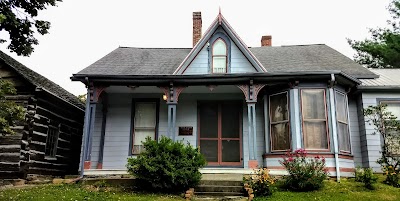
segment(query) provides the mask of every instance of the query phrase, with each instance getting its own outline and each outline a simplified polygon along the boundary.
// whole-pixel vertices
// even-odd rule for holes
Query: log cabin
[[[38,175],[42,175],[63,176],[78,173],[79,159],[81,145],[84,116],[84,104],[80,102],[78,98],[53,82],[30,69],[0,50],[0,78],[11,81],[17,90],[17,94],[7,98],[23,105],[26,110],[25,119],[14,127],[15,135],[0,135],[0,179],[26,178],[29,174]]]

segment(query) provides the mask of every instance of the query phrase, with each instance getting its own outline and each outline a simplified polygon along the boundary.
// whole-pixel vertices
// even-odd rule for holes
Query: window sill
[[[330,158],[335,158],[335,154],[331,152],[307,152],[307,157],[309,158],[313,158],[319,156],[319,157]],[[284,152],[273,152],[271,153],[264,153],[263,156],[264,159],[279,158],[284,158],[286,157],[286,153]],[[350,154],[346,153],[339,153],[339,158],[344,159],[348,159],[353,160],[354,156]],[[292,151],[291,153],[293,153]]]

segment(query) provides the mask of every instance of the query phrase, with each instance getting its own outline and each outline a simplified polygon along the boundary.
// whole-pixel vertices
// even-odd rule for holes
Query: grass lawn
[[[154,194],[144,194],[138,193],[126,192],[119,190],[112,190],[112,188],[108,190],[98,191],[92,188],[88,188],[87,186],[82,186],[77,184],[71,185],[64,184],[66,185],[43,185],[35,187],[30,188],[18,189],[11,189],[0,191],[0,201],[11,201],[19,200],[36,201],[78,201],[85,200],[102,201],[109,200],[146,201],[183,201],[184,199],[177,196]]]
[[[114,188],[106,188],[100,191],[93,187],[89,186],[82,186],[77,184],[75,185],[45,185],[28,188],[18,189],[11,189],[0,191],[0,200],[5,200],[9,201],[18,200],[40,201],[67,200],[94,200],[98,201],[107,200],[124,200],[147,201],[183,201],[184,199],[178,196],[154,194],[146,194],[129,192]],[[326,181],[326,185],[322,190],[311,192],[293,192],[281,190],[276,191],[271,197],[265,198],[256,198],[255,201],[267,200],[270,201],[295,201],[312,200],[335,201],[352,200],[357,201],[396,200],[400,200],[400,189],[389,186],[382,183],[383,177],[381,176],[378,183],[375,185],[377,190],[369,190],[363,187],[363,183],[354,182],[353,179],[342,179],[341,184],[334,181]]]
[[[374,186],[377,188],[374,190],[369,190],[364,187],[363,184],[364,183],[354,182],[354,179],[342,179],[340,184],[331,180],[325,182],[327,183],[322,190],[311,192],[293,192],[280,190],[275,192],[271,197],[265,198],[256,198],[255,201],[260,201],[264,200],[273,201],[301,201],[308,200],[339,201],[379,201],[383,200],[394,201],[400,201],[400,188],[396,188],[382,183],[384,176],[379,176],[379,181]]]

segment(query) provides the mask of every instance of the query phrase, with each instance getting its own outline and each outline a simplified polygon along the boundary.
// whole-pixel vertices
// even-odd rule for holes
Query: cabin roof
[[[36,86],[41,88],[59,99],[75,106],[83,110],[85,107],[83,103],[74,95],[67,91],[63,88],[45,77],[37,73],[19,62],[8,55],[1,51],[0,52],[0,59],[3,60],[6,64],[12,68],[29,82]]]

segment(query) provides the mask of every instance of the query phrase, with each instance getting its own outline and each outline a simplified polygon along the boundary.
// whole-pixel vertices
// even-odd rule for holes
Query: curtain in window
[[[213,45],[213,50],[212,52],[213,56],[212,60],[213,64],[213,73],[226,73],[227,61],[227,48],[225,43],[222,39],[218,39]]]
[[[142,142],[144,142],[147,137],[150,137],[154,139],[155,135],[156,119],[156,104],[154,103],[146,103],[142,102],[140,103],[136,103],[135,105],[134,128],[133,149],[133,153],[137,154],[141,152],[142,151],[144,147],[143,148]]]
[[[289,126],[289,122],[288,101],[287,92],[286,92],[270,96],[270,117],[271,139],[271,151],[279,151],[286,150],[290,149]]]
[[[328,141],[326,123],[326,118],[325,95],[325,89],[303,89],[301,95],[302,108],[303,124],[303,131],[304,145],[306,149],[328,149]]]
[[[350,152],[350,137],[348,123],[348,115],[347,100],[345,95],[341,93],[337,92],[336,93],[336,106],[337,126],[339,147],[339,151]]]

